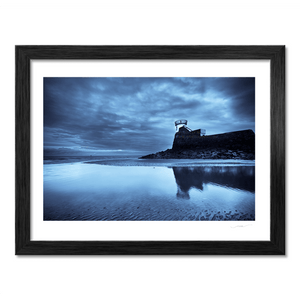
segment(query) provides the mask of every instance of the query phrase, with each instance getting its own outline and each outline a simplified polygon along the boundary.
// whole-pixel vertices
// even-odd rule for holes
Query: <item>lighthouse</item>
[[[175,123],[176,132],[183,131],[189,132],[195,134],[202,136],[205,136],[206,134],[206,129],[202,129],[192,130],[188,127],[187,126],[187,120],[176,120]]]
[[[187,125],[187,120],[176,120],[175,122],[176,132],[180,131],[179,130],[179,128],[183,127],[188,128]]]

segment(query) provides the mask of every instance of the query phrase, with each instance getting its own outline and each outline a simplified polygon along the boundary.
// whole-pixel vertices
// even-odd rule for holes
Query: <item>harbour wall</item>
[[[190,132],[186,130],[179,130],[175,135],[173,142],[172,150],[178,151],[179,150],[221,150],[219,149],[229,150],[229,149],[234,151],[238,150],[243,151],[249,153],[255,153],[255,135],[253,131],[249,129],[250,130],[245,130],[212,135],[206,136],[199,136],[198,130]]]

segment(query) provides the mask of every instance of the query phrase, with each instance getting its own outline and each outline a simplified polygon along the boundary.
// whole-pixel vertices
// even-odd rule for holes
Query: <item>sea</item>
[[[43,175],[43,199],[44,221],[204,221],[255,221],[255,160],[218,160],[196,159],[140,159],[136,156],[126,156],[44,156]]]

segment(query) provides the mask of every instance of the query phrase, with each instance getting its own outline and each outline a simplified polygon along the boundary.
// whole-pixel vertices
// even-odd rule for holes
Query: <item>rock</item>
[[[214,159],[236,159],[255,160],[255,135],[252,130],[245,130],[243,131],[231,132],[223,134],[202,137],[198,136],[180,133],[181,134],[176,133],[175,136],[172,149],[168,149],[166,150],[140,157],[140,159]]]

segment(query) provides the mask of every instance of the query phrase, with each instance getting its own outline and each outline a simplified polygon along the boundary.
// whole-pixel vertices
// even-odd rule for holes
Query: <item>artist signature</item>
[[[243,227],[252,226],[252,224],[249,224],[245,225],[241,225],[231,226],[231,228],[236,228]]]

